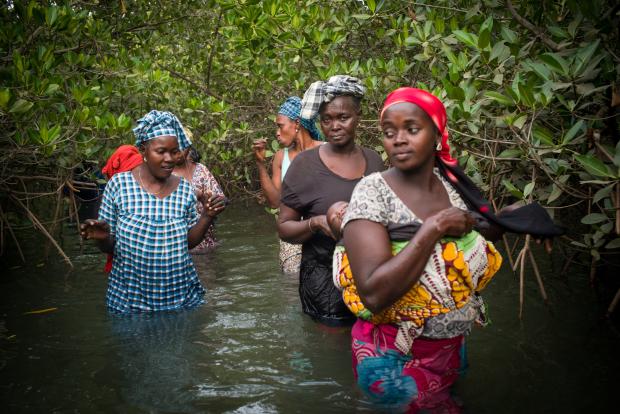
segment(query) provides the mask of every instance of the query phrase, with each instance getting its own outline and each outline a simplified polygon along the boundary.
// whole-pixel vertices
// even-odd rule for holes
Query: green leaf
[[[551,193],[547,199],[547,203],[551,203],[554,201],[563,194],[563,192],[560,187],[559,188],[556,184],[552,184],[552,189]]]
[[[592,213],[585,216],[581,218],[581,223],[590,225],[592,224],[596,224],[608,220],[608,218],[606,215],[599,213]]]
[[[575,57],[574,64],[572,68],[572,74],[576,77],[589,65],[595,52],[599,45],[601,39],[598,39],[593,42],[587,46],[579,50],[579,51]]]
[[[504,24],[501,24],[501,35],[504,40],[509,43],[515,43],[518,39],[517,35],[515,32],[508,28],[508,26]]]
[[[504,41],[500,41],[494,45],[491,51],[489,58],[489,62],[494,61],[492,60],[497,59],[497,62],[500,63],[502,62],[510,56],[510,49],[505,45]]]
[[[512,149],[507,149],[502,151],[497,157],[500,158],[519,158],[522,156],[522,152],[520,149],[514,148],[510,148]]]
[[[20,98],[12,105],[10,110],[8,111],[11,113],[22,113],[26,112],[32,108],[33,104],[33,103]]]
[[[527,114],[522,114],[516,118],[511,124],[517,128],[522,129],[528,119]]]
[[[529,182],[524,188],[523,195],[524,197],[528,197],[532,192],[535,186],[535,183],[533,182]]]
[[[51,27],[54,23],[56,20],[58,16],[58,7],[52,6],[53,7],[48,7],[46,10],[45,18],[47,25]]]
[[[474,48],[478,49],[478,37],[474,34],[470,33],[460,30],[456,30],[452,32],[457,38],[460,41],[465,44]]]
[[[620,248],[620,238],[616,238],[608,243],[605,247],[607,249],[613,249]]]
[[[483,95],[493,100],[498,102],[503,105],[508,106],[513,106],[514,102],[511,98],[507,96],[494,91],[486,91]]]
[[[478,40],[477,44],[480,49],[485,49],[489,46],[491,37],[491,32],[493,24],[493,19],[494,18],[490,17],[485,20],[481,26],[478,36]]]
[[[0,89],[0,107],[4,109],[6,109],[10,100],[10,95],[11,97],[10,90],[7,88],[2,88],[4,89]]]
[[[555,144],[553,140],[553,134],[547,129],[543,127],[539,126],[535,126],[533,129],[532,133],[535,139],[544,144],[553,146]]]
[[[609,185],[601,189],[596,192],[593,198],[593,203],[597,203],[602,199],[608,197],[611,193],[613,189],[616,184],[614,184],[616,183]]]
[[[502,183],[511,194],[519,199],[523,199],[524,197],[522,192],[515,186],[509,181],[506,179],[502,179]]]
[[[366,20],[372,17],[371,15],[365,14],[355,14],[351,17],[353,17],[360,20]]]
[[[375,0],[366,0],[366,4],[371,12],[374,14],[376,9],[376,4]]]
[[[606,177],[615,178],[615,175],[611,173],[606,165],[602,161],[595,157],[591,155],[575,155],[575,159],[582,165],[587,172],[595,176],[602,177]]]
[[[540,59],[550,67],[550,69],[562,75],[568,76],[569,70],[568,62],[562,57],[555,53],[547,53],[539,56]]]
[[[583,129],[585,123],[583,120],[579,120],[578,122],[574,124],[564,136],[562,140],[562,145],[565,145],[570,143],[575,137],[579,131]]]
[[[58,84],[54,84],[54,83],[48,85],[44,93],[44,94],[49,96],[50,95],[54,94],[55,92],[59,90],[60,86]]]

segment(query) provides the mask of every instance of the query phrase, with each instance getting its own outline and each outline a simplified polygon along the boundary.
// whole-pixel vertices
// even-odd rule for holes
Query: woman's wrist
[[[311,217],[307,220],[308,226],[308,228],[310,232],[310,234],[314,234],[317,232],[315,231],[312,225],[312,217]]]
[[[439,241],[445,234],[445,230],[442,225],[437,215],[433,215],[425,220],[422,226],[419,231],[430,238],[435,242]]]

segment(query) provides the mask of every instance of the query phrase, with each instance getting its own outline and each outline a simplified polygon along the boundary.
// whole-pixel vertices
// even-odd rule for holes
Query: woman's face
[[[155,178],[162,179],[168,178],[172,173],[174,167],[182,157],[182,152],[179,148],[178,142],[176,136],[161,136],[150,140],[145,143],[141,151],[145,159],[145,163],[149,171]]]
[[[356,130],[359,120],[359,109],[354,100],[351,96],[338,96],[329,103],[322,105],[319,116],[321,129],[326,138],[332,145],[341,146],[351,145],[354,141],[356,136]]]
[[[191,161],[191,159],[189,156],[190,149],[189,147],[184,150],[180,151],[180,155],[178,158],[178,160],[177,165],[181,166],[185,165],[187,161]]]
[[[430,117],[418,106],[411,103],[406,102],[393,105],[386,110],[381,121],[381,128],[384,134],[383,141],[384,147],[392,165],[397,168],[404,171],[414,170],[434,160],[436,146],[440,139],[437,129]]]
[[[276,118],[276,124],[277,128],[276,133],[276,137],[281,146],[289,147],[294,143],[297,132],[297,123],[285,115],[279,113]]]

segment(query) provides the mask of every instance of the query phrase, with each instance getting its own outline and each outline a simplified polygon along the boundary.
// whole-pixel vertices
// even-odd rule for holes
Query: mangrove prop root
[[[539,287],[540,292],[542,297],[546,304],[547,302],[548,304],[548,298],[542,278],[536,261],[532,252],[531,249],[528,249],[529,256]]]
[[[620,301],[620,290],[619,288],[609,306],[607,310],[607,315],[609,318],[614,311],[616,307]]]
[[[529,247],[529,235],[526,235],[524,245],[519,255],[520,260],[519,261],[520,266],[519,279],[520,286],[519,287],[519,319],[522,319],[524,299],[524,291],[525,269],[525,263],[526,253]]]
[[[503,235],[502,236],[502,240],[505,247],[506,252],[510,265],[510,267],[513,271],[514,274],[515,270],[515,262],[512,256],[512,253],[510,249],[508,240],[505,234]]]
[[[15,234],[10,223],[1,206],[0,207],[0,214],[2,222],[5,223],[8,230],[11,235],[11,236],[14,241],[22,261],[24,264],[26,261],[23,252]],[[4,243],[4,237],[2,237],[3,241]]]
[[[22,201],[15,197],[11,196],[11,199],[24,209],[27,215],[33,223],[35,227],[39,229],[51,242],[68,265],[72,268],[74,267],[69,257],[65,254],[63,250],[58,244],[54,238],[49,233],[38,219],[31,211]]]

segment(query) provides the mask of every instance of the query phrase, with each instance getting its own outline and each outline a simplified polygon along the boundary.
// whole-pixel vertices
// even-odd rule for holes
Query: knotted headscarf
[[[440,172],[454,187],[476,217],[480,225],[481,221],[487,220],[500,226],[506,231],[522,234],[530,234],[536,237],[554,237],[564,233],[564,229],[556,225],[543,207],[535,202],[508,212],[504,212],[498,215],[494,214],[489,202],[485,199],[481,192],[469,177],[458,165],[457,161],[450,156],[449,152],[446,109],[443,104],[438,98],[426,91],[409,87],[401,87],[391,92],[387,97],[381,112],[380,119],[382,119],[386,110],[394,104],[406,102],[412,103],[420,107],[432,120],[442,135],[442,148],[437,153],[436,164]]]
[[[107,179],[111,179],[116,174],[121,172],[130,171],[141,164],[143,161],[143,157],[135,146],[131,145],[122,145],[117,148],[108,160],[102,170]]]
[[[450,149],[448,141],[447,114],[443,103],[437,97],[426,91],[419,89],[408,87],[401,87],[391,92],[386,99],[380,115],[381,121],[386,110],[394,104],[406,102],[412,103],[420,107],[430,117],[442,136],[441,145],[441,149],[437,155],[448,163],[457,163],[450,155]]]
[[[313,82],[305,93],[302,102],[300,115],[302,119],[312,119],[317,115],[321,104],[325,102],[331,102],[335,97],[343,95],[349,95],[360,98],[364,96],[365,92],[365,88],[359,79],[348,75],[336,75],[329,78],[328,82],[320,81]]]
[[[138,126],[133,129],[136,139],[135,146],[137,146],[147,141],[160,136],[175,136],[178,141],[180,150],[183,150],[191,145],[191,141],[187,136],[180,121],[173,113],[153,110],[137,121]]]
[[[295,121],[299,119],[301,124],[310,134],[313,139],[318,140],[323,140],[320,132],[316,125],[316,116],[311,119],[305,119],[300,117],[301,109],[302,102],[300,98],[296,96],[292,96],[287,98],[283,104],[279,107],[278,113],[286,116],[292,120]]]

